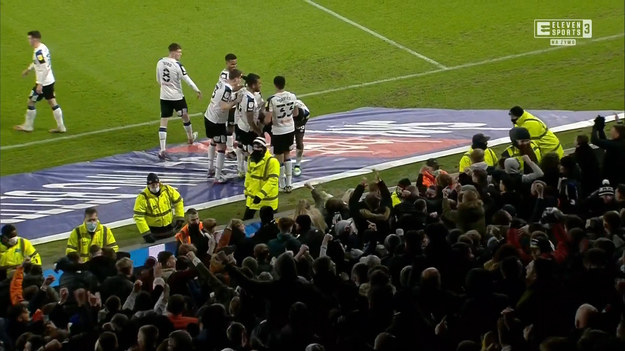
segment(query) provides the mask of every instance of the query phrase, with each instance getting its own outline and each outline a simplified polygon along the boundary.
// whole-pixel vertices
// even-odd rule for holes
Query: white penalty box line
[[[320,95],[382,84],[392,82],[420,77],[438,73],[452,71],[495,63],[523,57],[537,55],[563,49],[568,49],[585,45],[589,43],[613,40],[624,37],[625,33],[601,37],[578,43],[577,46],[557,46],[515,54],[474,62],[448,67],[444,69],[439,69],[378,80],[319,91],[301,94],[296,95],[302,98]],[[160,123],[160,119],[156,119],[150,121],[122,126],[63,136],[13,145],[1,146],[0,151],[23,148],[35,145],[53,143],[58,141],[69,140],[86,136],[94,135],[150,125],[154,125]],[[190,114],[191,117],[203,116],[203,112]]]
[[[380,34],[370,29],[347,18],[331,10],[310,0],[303,0],[307,3],[331,15],[336,18],[357,28],[377,38],[410,54],[426,61],[438,67],[443,70],[448,68],[446,66],[399,43]]]

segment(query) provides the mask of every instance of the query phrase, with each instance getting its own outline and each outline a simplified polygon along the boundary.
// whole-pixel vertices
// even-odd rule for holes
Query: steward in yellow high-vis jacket
[[[563,157],[563,149],[557,136],[551,131],[549,129],[545,123],[538,118],[518,106],[515,106],[510,110],[509,115],[515,127],[522,127],[527,129],[530,134],[530,139],[537,144],[541,151],[541,155],[545,155],[551,152],[555,152],[559,158]]]
[[[37,251],[29,240],[18,236],[17,229],[11,224],[7,224],[1,228],[1,242],[0,269],[7,269],[7,276],[12,276],[13,273],[16,267],[21,265],[27,256],[31,258],[31,264],[36,265],[41,265],[41,258]]]
[[[151,243],[158,239],[169,237],[173,236],[184,223],[184,206],[182,197],[177,190],[168,185],[161,183],[158,177],[155,173],[149,173],[147,179],[147,186],[137,197],[135,202],[133,219],[134,219],[138,229],[146,242]]]
[[[279,185],[280,165],[279,161],[274,157],[270,153],[267,149],[266,140],[262,137],[257,137],[253,142],[253,150],[248,160],[248,164],[244,187],[244,193],[246,197],[246,209],[243,220],[252,219],[256,211],[265,206],[271,207],[275,212],[278,207],[278,197]]]
[[[469,149],[462,157],[459,163],[459,167],[458,171],[463,172],[471,166],[472,162],[471,158],[471,154],[474,149],[480,149],[484,150],[484,161],[488,166],[492,167],[496,167],[498,163],[498,158],[495,152],[490,148],[488,148],[487,143],[490,138],[481,133],[477,133],[472,138],[472,145]]]
[[[537,164],[539,164],[542,158],[541,150],[537,144],[530,140],[530,135],[526,128],[516,127],[509,130],[509,136],[511,140],[511,145],[502,152],[502,160],[513,157],[519,161],[520,166],[520,170],[524,171],[524,162],[522,156],[527,155]]]
[[[84,222],[78,226],[71,232],[67,243],[66,254],[77,251],[80,257],[80,262],[86,262],[90,260],[90,247],[96,245],[102,248],[110,248],[117,252],[119,248],[111,229],[103,225],[99,222],[97,209],[93,207],[85,209],[85,215]]]

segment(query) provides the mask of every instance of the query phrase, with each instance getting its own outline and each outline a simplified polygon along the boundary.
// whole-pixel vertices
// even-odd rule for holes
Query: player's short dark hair
[[[86,209],[85,210],[85,217],[90,216],[94,214],[97,214],[98,212],[96,208],[97,207],[90,207]]]
[[[234,70],[229,71],[229,76],[228,76],[230,80],[241,77],[242,73],[241,71],[237,69],[232,69]]]
[[[247,75],[242,77],[245,81],[248,86],[253,85],[258,83],[258,81],[260,78],[261,77],[256,74],[252,73],[250,73]]]
[[[169,52],[173,52],[174,51],[180,50],[182,49],[180,45],[176,43],[173,43],[168,46],[168,48]]]
[[[225,55],[225,61],[229,61],[237,59],[237,56],[236,55],[232,53],[229,53]]]
[[[280,89],[284,89],[286,82],[285,77],[281,76],[276,76],[273,81],[276,88]]]
[[[186,211],[185,215],[197,215],[198,213],[198,211],[194,208],[190,208]]]
[[[175,315],[179,315],[183,313],[185,309],[185,301],[184,296],[179,294],[176,294],[171,296],[168,302],[167,307],[167,311],[170,312]]]
[[[31,38],[41,39],[41,33],[39,31],[35,30],[27,32],[27,35],[33,37]]]

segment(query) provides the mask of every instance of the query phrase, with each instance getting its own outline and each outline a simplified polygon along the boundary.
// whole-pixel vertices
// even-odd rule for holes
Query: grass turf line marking
[[[443,70],[448,68],[446,66],[430,58],[416,52],[400,44],[395,41],[388,38],[376,32],[353,21],[329,9],[310,0],[303,0],[307,3],[331,15],[336,18],[357,28],[385,42],[402,50],[407,52],[412,55],[422,59],[438,67]]]
[[[442,72],[451,71],[494,63],[527,56],[536,55],[571,47],[565,46],[556,46],[537,50],[490,59],[448,67],[445,69],[439,69],[417,73],[362,83],[314,92],[301,94],[296,95],[301,98],[312,96],[323,95],[329,93],[348,90],[402,80],[420,77]],[[36,145],[50,143],[63,140],[67,140],[97,134],[150,125],[154,125],[160,123],[160,119],[156,119],[151,121],[140,123],[98,130],[82,133],[29,142],[20,144],[1,146],[0,151],[15,149]],[[577,46],[582,46],[594,42],[598,42],[616,39],[623,37],[625,33],[621,33],[614,35],[601,37],[585,42],[578,43]],[[189,114],[190,117],[195,117],[202,116],[204,112]]]

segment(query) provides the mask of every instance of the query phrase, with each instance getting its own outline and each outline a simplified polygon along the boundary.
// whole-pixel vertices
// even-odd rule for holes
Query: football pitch
[[[548,2],[470,1],[342,1],[338,0],[188,1],[183,2],[67,1],[31,5],[27,2],[4,1],[0,1],[0,93],[0,175],[16,174],[138,150],[150,149],[158,145],[159,89],[154,77],[157,59],[167,55],[167,46],[174,41],[183,47],[182,63],[205,96],[197,101],[190,87],[184,86],[191,114],[202,115],[228,52],[236,53],[242,70],[259,74],[264,81],[263,96],[269,96],[273,90],[271,82],[274,75],[285,75],[288,89],[298,95],[311,109],[313,116],[363,107],[407,107],[473,109],[507,109],[516,104],[531,109],[624,110],[624,5],[622,1],[552,1]],[[27,96],[34,83],[33,74],[23,79],[19,73],[28,66],[32,53],[26,39],[26,31],[38,29],[51,52],[57,98],[64,111],[68,134],[51,135],[46,131],[55,126],[49,106],[40,102],[34,133],[24,134],[13,131],[12,126],[23,122]],[[534,38],[534,19],[592,19],[592,38],[578,39],[576,47],[550,46],[549,39]],[[186,139],[180,123],[175,120],[168,128],[168,143],[183,143]],[[132,228],[120,228],[116,236],[132,238]],[[193,117],[194,127],[203,135],[202,117]],[[294,203],[303,193],[286,196],[286,204]],[[58,254],[63,244],[48,244]]]

